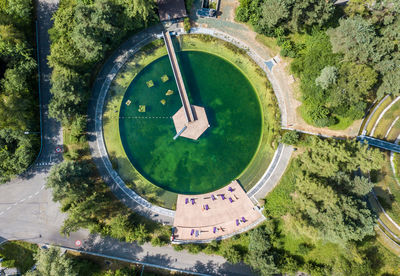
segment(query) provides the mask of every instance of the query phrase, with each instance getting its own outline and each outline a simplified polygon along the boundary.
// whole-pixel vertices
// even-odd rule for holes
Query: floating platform
[[[185,112],[184,107],[181,107],[172,117],[177,134],[181,133],[179,136],[191,139],[196,140],[210,127],[204,107],[196,106],[191,104],[191,107],[193,114],[196,119],[194,121],[188,122],[186,116]],[[186,126],[186,129],[182,132],[180,131]]]

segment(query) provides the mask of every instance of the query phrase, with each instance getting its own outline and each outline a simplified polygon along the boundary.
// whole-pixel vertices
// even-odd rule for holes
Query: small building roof
[[[187,14],[184,0],[157,0],[158,8],[159,15],[160,21],[165,21],[182,18],[187,16]]]

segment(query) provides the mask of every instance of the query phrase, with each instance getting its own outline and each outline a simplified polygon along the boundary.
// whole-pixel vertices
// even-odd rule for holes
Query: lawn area
[[[379,116],[384,109],[393,101],[393,97],[389,96],[390,97],[387,97],[377,109],[374,114],[372,114],[371,120],[370,118],[368,124],[366,127],[366,131],[367,131],[366,135],[369,135],[379,117]],[[372,109],[371,111],[373,111]]]
[[[272,56],[278,55],[280,51],[280,47],[278,46],[276,42],[276,38],[272,37],[268,37],[264,35],[260,34],[257,34],[256,36],[256,40],[266,46],[270,51]]]
[[[179,37],[182,50],[192,50],[205,51],[223,58],[235,65],[249,80],[255,89],[259,99],[262,109],[263,116],[262,129],[262,135],[257,152],[250,163],[238,178],[245,190],[248,190],[256,184],[266,170],[273,156],[274,150],[277,146],[276,139],[280,126],[280,111],[272,88],[265,74],[262,70],[244,51],[229,43],[206,35],[185,35]]]
[[[386,159],[385,163],[382,170],[382,174],[379,176],[379,183],[375,186],[374,190],[382,206],[391,218],[398,224],[400,224],[400,185],[396,181],[395,176],[394,176],[390,165],[389,154],[387,154],[385,159]],[[399,233],[400,236],[400,230]]]
[[[356,121],[352,119],[347,117],[335,116],[338,121],[337,123],[329,127],[329,129],[334,130],[344,130],[348,128],[354,123],[356,122]]]
[[[400,116],[400,102],[397,102],[385,113],[377,125],[373,136],[382,139],[386,138],[386,134],[392,124],[396,118]],[[388,136],[389,140],[390,138],[392,139],[388,141],[394,141],[400,133],[400,122],[396,121]]]
[[[0,246],[0,258],[4,258],[2,265],[9,267],[15,267],[19,268],[20,272],[24,273],[30,269],[31,269],[35,262],[33,258],[34,254],[38,248],[36,244],[29,243],[21,241],[12,241],[4,244]]]

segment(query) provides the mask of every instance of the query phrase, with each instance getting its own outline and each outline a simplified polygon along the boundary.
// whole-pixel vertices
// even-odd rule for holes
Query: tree
[[[328,241],[336,243],[343,244],[351,240],[358,241],[362,240],[365,236],[374,235],[375,218],[364,202],[350,195],[340,194],[330,187],[326,181],[321,178],[315,178],[305,174],[303,177],[299,177],[296,183],[296,194],[293,198],[296,205],[297,214],[296,217],[298,221],[301,221],[302,227],[313,229],[318,233],[319,238]],[[316,235],[313,231],[311,235]]]
[[[121,14],[122,10],[120,6],[116,5],[112,2],[107,0],[96,0],[94,5],[90,5],[78,4],[75,9],[74,20],[74,26],[71,34],[71,38],[77,48],[80,52],[82,57],[88,62],[97,62],[102,58],[104,54],[115,41],[119,41],[124,36],[125,32],[121,16],[113,16],[116,14]]]
[[[378,74],[373,69],[366,65],[363,64],[345,63],[340,67],[340,77],[338,81],[338,86],[347,92],[348,98],[352,103],[358,102],[364,99],[371,94],[371,90],[377,82]]]
[[[326,89],[335,84],[337,84],[336,83],[338,72],[337,68],[334,66],[325,66],[321,71],[321,73],[319,77],[317,77],[315,81],[317,85],[321,87],[322,89]]]
[[[379,61],[381,57],[379,53],[376,51],[378,40],[373,25],[367,21],[360,17],[352,17],[354,18],[341,19],[338,27],[334,29],[330,29],[326,32],[329,36],[332,44],[332,49],[334,53],[343,53],[346,60],[360,63],[375,62]]]
[[[91,185],[93,184],[89,177],[91,173],[92,168],[85,162],[79,162],[65,161],[52,167],[46,183],[46,188],[51,188],[53,193],[53,200],[58,201],[66,200],[67,202],[76,201],[81,201],[86,197]]]
[[[124,6],[126,15],[131,19],[137,17],[141,19],[146,24],[156,16],[155,12],[155,1],[139,0],[127,1],[129,0],[119,0],[118,2]]]
[[[23,172],[31,163],[34,159],[35,155],[35,150],[34,150],[38,143],[38,139],[32,139],[21,131],[14,130],[6,128],[4,129],[0,129],[0,183],[7,181],[12,177]]]
[[[73,264],[72,259],[68,258],[66,254],[61,255],[59,249],[55,247],[51,247],[47,249],[38,249],[38,250],[34,258],[37,263],[36,270],[32,272],[29,272],[25,275],[32,276],[71,276],[78,275],[74,268],[73,269]]]
[[[230,245],[223,248],[222,253],[223,257],[227,259],[228,261],[229,262],[235,264],[241,261],[242,259],[241,253],[236,249],[234,245]]]
[[[246,16],[244,13],[251,13],[254,9],[258,12],[255,13],[259,20],[250,20],[253,26],[255,26],[256,30],[268,35],[272,35],[275,28],[282,27],[292,32],[302,31],[313,26],[321,26],[329,20],[333,14],[334,7],[331,1],[307,0],[266,0],[259,5],[254,8],[253,4],[249,4],[250,10],[245,8],[244,6],[246,2],[242,1],[239,7],[238,16],[242,21],[247,21],[251,18],[250,14]]]
[[[255,229],[250,232],[249,251],[248,260],[253,269],[258,272],[262,275],[269,275],[274,274],[279,272],[275,264],[274,258],[270,252],[271,248],[270,239],[270,233],[267,229],[259,227]]]
[[[365,16],[369,14],[369,7],[373,6],[372,5],[372,0],[355,0],[353,1],[349,1],[346,5],[345,9],[345,13],[351,17],[358,16]]]
[[[289,132],[285,132],[283,136],[281,142],[287,144],[292,145],[296,145],[294,144],[298,143],[300,136],[298,132],[296,131],[287,131]]]

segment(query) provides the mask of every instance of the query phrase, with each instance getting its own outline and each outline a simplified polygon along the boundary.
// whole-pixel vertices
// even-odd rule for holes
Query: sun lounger
[[[205,210],[209,210],[209,207],[207,203],[205,206]]]
[[[217,229],[216,227],[213,227],[213,233],[216,233]]]
[[[228,191],[233,192],[234,191],[232,187],[228,187]]]
[[[247,221],[243,216],[241,219],[244,224],[246,221]]]
[[[193,235],[195,230],[193,228],[191,231],[191,237]]]
[[[213,195],[211,195],[211,197],[213,201],[216,200],[215,196]]]
[[[218,194],[220,195],[222,200],[225,200],[225,198],[224,194]]]
[[[191,201],[193,206],[195,203],[195,199],[192,198]]]
[[[230,197],[229,196],[229,200],[232,204],[234,202],[232,198]]]
[[[199,230],[196,230],[195,235],[197,238],[199,235]]]
[[[236,225],[239,226],[240,222],[239,224],[239,219],[236,219]]]
[[[188,204],[189,203],[189,199],[187,197],[185,200],[185,204]]]

